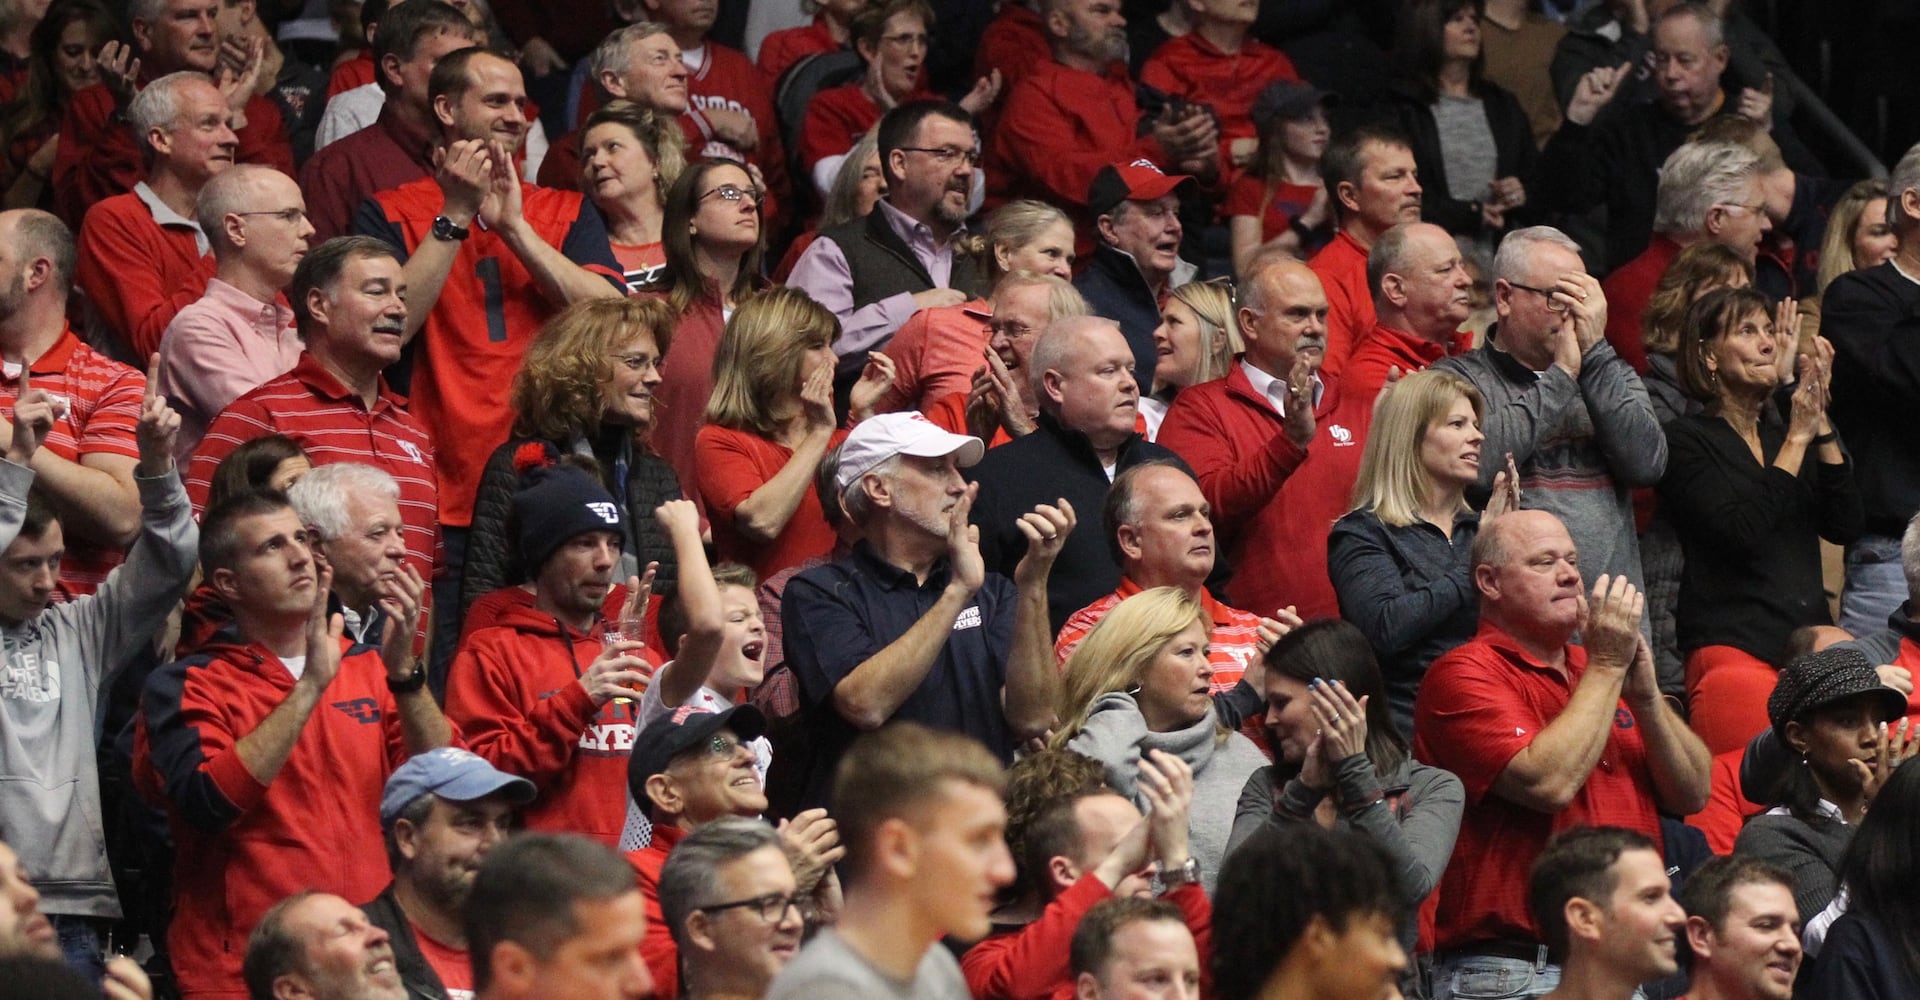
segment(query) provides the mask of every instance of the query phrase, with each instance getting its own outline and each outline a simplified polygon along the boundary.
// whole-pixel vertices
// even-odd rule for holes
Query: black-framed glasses
[[[710,198],[717,197],[728,202],[737,202],[743,200],[749,200],[757,209],[762,203],[762,193],[752,188],[745,188],[732,184],[723,184],[700,195],[699,200],[704,201]]]
[[[1555,290],[1531,286],[1509,281],[1510,287],[1540,295],[1545,299],[1548,310],[1557,314],[1567,314],[1571,308],[1571,302],[1555,298]]]
[[[785,893],[774,893],[756,897],[707,906],[697,907],[698,911],[711,914],[733,909],[749,909],[758,914],[762,920],[769,924],[776,924],[784,919],[790,908],[798,905],[796,897]]]
[[[949,167],[963,160],[970,166],[975,165],[979,162],[981,155],[977,149],[966,149],[950,146],[936,148],[922,147],[897,147],[903,151],[923,153],[933,157],[939,165]]]
[[[270,216],[290,225],[309,219],[308,213],[303,208],[288,208],[283,210],[237,212],[231,213],[242,217],[263,216]]]

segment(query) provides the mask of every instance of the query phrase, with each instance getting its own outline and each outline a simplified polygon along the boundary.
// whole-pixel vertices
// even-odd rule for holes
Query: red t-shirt
[[[836,541],[835,531],[828,525],[814,490],[804,489],[802,499],[780,534],[764,545],[747,539],[735,527],[735,511],[750,495],[777,475],[792,457],[792,450],[754,432],[708,425],[700,429],[695,445],[699,491],[705,502],[718,558],[748,565],[762,580],[785,568],[832,552]],[[840,429],[831,436],[829,448],[841,444],[848,432]]]
[[[345,91],[375,82],[375,68],[369,47],[360,50],[351,58],[333,67],[329,79],[326,97],[330,99]]]
[[[1567,646],[1565,674],[1530,658],[1509,636],[1484,619],[1474,640],[1443,655],[1429,671],[1416,700],[1414,757],[1454,773],[1463,783],[1468,800],[1454,852],[1439,887],[1434,944],[1440,951],[1496,940],[1536,941],[1541,938],[1526,901],[1531,866],[1552,834],[1581,825],[1610,825],[1633,829],[1662,844],[1648,755],[1637,719],[1624,701],[1619,703],[1599,763],[1566,808],[1550,816],[1495,796],[1493,784],[1513,759],[1565,710],[1588,662],[1584,648]]]
[[[416,943],[423,957],[439,979],[450,1000],[474,1000],[475,990],[469,951],[448,946],[432,938],[415,925],[412,929]]]
[[[1244,173],[1230,185],[1221,213],[1226,217],[1249,216],[1259,218],[1261,222],[1260,241],[1268,241],[1287,231],[1295,219],[1308,210],[1320,189],[1315,186],[1282,182],[1269,190],[1267,182],[1256,174]]]
[[[662,241],[639,245],[612,243],[611,248],[620,267],[629,292],[633,292],[655,281],[662,274],[666,260]]]
[[[68,329],[52,347],[32,363],[31,386],[68,401],[67,413],[55,422],[42,447],[65,460],[78,463],[88,454],[116,455],[138,460],[135,434],[145,390],[145,374],[94,351]],[[66,551],[61,564],[55,599],[63,600],[93,593],[125,556],[120,549],[89,543],[70,530],[66,534]],[[10,417],[19,391],[19,377],[0,371],[0,410]]]

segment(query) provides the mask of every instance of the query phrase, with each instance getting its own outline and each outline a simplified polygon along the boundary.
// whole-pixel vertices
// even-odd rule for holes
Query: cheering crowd
[[[1383,0],[1274,20],[1258,0],[1002,0],[978,18],[922,0],[743,0],[756,57],[724,42],[719,0],[0,0],[0,998],[450,1000],[638,998],[1880,1000],[1920,996],[1920,798],[1920,695],[1920,145],[1883,180],[1838,180],[1794,128],[1796,91],[1777,47],[1730,0]]]

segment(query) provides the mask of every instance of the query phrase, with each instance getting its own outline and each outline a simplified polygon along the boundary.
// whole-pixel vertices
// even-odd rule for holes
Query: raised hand
[[[622,606],[620,622],[643,621],[659,566],[657,560],[648,563],[642,575],[628,577],[626,581],[627,597]],[[684,504],[692,508],[691,501],[678,500],[669,502]],[[694,531],[698,531],[698,511],[694,515]]]
[[[1512,452],[1508,452],[1505,457],[1506,467],[1496,474],[1488,504],[1481,517],[1480,530],[1485,531],[1489,523],[1520,508],[1519,475]]]
[[[751,153],[758,145],[758,132],[752,117],[744,112],[723,108],[701,108],[700,115],[705,118],[718,138],[741,153]]]
[[[1332,769],[1351,755],[1365,753],[1367,734],[1366,706],[1371,696],[1355,699],[1342,682],[1317,679],[1310,684],[1309,707],[1320,728],[1322,753],[1326,764]]]
[[[1329,760],[1324,729],[1316,731],[1307,748],[1298,777],[1307,788],[1323,794],[1332,791],[1335,785],[1335,771]]]
[[[962,586],[968,595],[975,593],[984,585],[986,569],[979,548],[979,528],[969,523],[970,510],[978,494],[978,482],[968,484],[965,491],[950,511],[948,517],[947,545],[951,576],[950,585]]]
[[[1554,286],[1555,297],[1569,305],[1567,316],[1579,350],[1582,354],[1604,339],[1608,315],[1608,304],[1600,282],[1592,276],[1583,272],[1571,272],[1561,277]]]
[[[106,961],[102,989],[105,1000],[152,1000],[153,992],[151,981],[145,972],[135,960],[125,955],[114,955]]]
[[[1589,666],[1604,666],[1623,671],[1631,667],[1639,649],[1640,639],[1639,626],[1644,607],[1644,597],[1624,575],[1610,576],[1602,573],[1595,582],[1590,599],[1583,602],[1584,619],[1581,631],[1583,643],[1589,654]]]
[[[1774,320],[1774,333],[1777,359],[1776,366],[1778,383],[1784,385],[1793,383],[1797,371],[1797,363],[1786,360],[1794,358],[1798,353],[1799,311],[1797,300],[1788,296],[1777,303]]]
[[[1055,504],[1040,504],[1031,512],[1021,515],[1016,524],[1027,540],[1027,550],[1015,568],[1014,578],[1017,586],[1043,585],[1077,520],[1073,507],[1065,498],[1059,498]]]
[[[832,394],[833,364],[822,364],[809,373],[801,387],[801,404],[806,426],[809,430],[830,432],[835,425]]]
[[[30,363],[22,363],[20,387],[12,415],[11,438],[7,450],[7,459],[19,465],[29,465],[33,456],[51,432],[53,425],[65,412],[65,403],[55,399],[43,391],[30,387]]]
[[[1772,112],[1774,89],[1773,74],[1767,73],[1761,88],[1743,88],[1738,98],[1736,113],[1770,130],[1772,123]]]
[[[1865,800],[1870,803],[1898,767],[1912,758],[1920,747],[1920,733],[1914,732],[1910,719],[1902,718],[1896,723],[1880,723],[1879,747],[1872,765],[1856,759],[1848,761],[1855,774],[1860,780]]]
[[[850,413],[856,423],[873,415],[874,407],[895,382],[897,371],[895,363],[891,357],[882,352],[870,351],[860,377],[850,390],[849,399]]]
[[[417,659],[414,654],[414,637],[418,634],[427,584],[410,561],[402,560],[402,566],[395,575],[381,578],[377,584],[378,604],[386,614],[387,619],[381,634],[381,656],[390,678],[404,680],[412,675]]]
[[[1288,376],[1288,404],[1283,419],[1283,428],[1289,439],[1296,447],[1307,448],[1316,430],[1313,397],[1313,384],[1314,370],[1311,362],[1305,357],[1297,355]]]
[[[253,96],[260,77],[264,60],[264,39],[253,38],[241,44],[244,49],[243,61],[237,67],[222,65],[216,69],[215,83],[233,113],[244,117],[244,109]],[[244,127],[243,123],[232,125],[236,129]]]
[[[311,563],[314,580],[314,596],[306,632],[306,658],[301,680],[311,682],[324,691],[338,674],[341,656],[340,643],[345,631],[344,618],[339,614],[329,614],[329,602],[331,591],[332,570],[324,560],[316,556]]]
[[[458,225],[468,225],[479,214],[483,201],[489,192],[493,170],[488,142],[479,140],[459,140],[434,151],[435,180],[443,195],[442,214]]]
[[[1272,617],[1263,617],[1259,619],[1256,636],[1256,649],[1259,655],[1255,659],[1255,663],[1264,658],[1267,651],[1282,638],[1293,630],[1302,626],[1305,622],[1298,614],[1295,606],[1290,605],[1276,610]],[[1249,670],[1253,669],[1255,664],[1250,662]]]
[[[1883,664],[1875,668],[1883,685],[1897,690],[1904,696],[1911,696],[1915,687],[1912,674],[1908,669],[1894,664]]]
[[[1613,100],[1622,85],[1631,74],[1631,63],[1624,63],[1614,68],[1600,67],[1590,71],[1581,77],[1568,104],[1565,117],[1568,121],[1581,126],[1590,125],[1600,110]]]
[[[798,890],[802,894],[810,894],[846,852],[835,822],[824,809],[815,808],[800,812],[791,819],[781,821],[777,829],[793,871]]]
[[[117,41],[109,41],[101,49],[96,61],[96,66],[102,82],[115,97],[117,104],[123,107],[137,94],[139,88],[137,82],[141,65],[131,46]]]
[[[523,194],[516,166],[505,144],[497,140],[487,142],[490,168],[486,180],[486,193],[479,205],[479,217],[489,228],[500,230],[515,225],[523,225]]]
[[[1148,808],[1147,822],[1153,857],[1165,868],[1184,865],[1189,856],[1190,813],[1194,791],[1192,768],[1178,756],[1159,750],[1149,750],[1138,761],[1136,789]]]
[[[174,468],[173,454],[182,420],[159,391],[161,364],[160,354],[154,353],[151,357],[136,436],[140,459],[137,473],[149,477],[164,475]]]
[[[977,116],[995,103],[1003,88],[1003,78],[999,69],[993,69],[988,75],[978,78],[968,94],[961,98],[959,102],[960,106],[971,114]]]

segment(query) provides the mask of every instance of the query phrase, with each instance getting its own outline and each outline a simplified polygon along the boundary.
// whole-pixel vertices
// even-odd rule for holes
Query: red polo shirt
[[[121,356],[145,359],[158,350],[167,326],[181,309],[200,299],[216,272],[216,260],[203,249],[192,221],[180,216],[154,198],[151,202],[142,194],[151,192],[145,187],[93,203],[78,231],[75,284],[84,291],[95,316]]]
[[[1417,760],[1451,771],[1462,780],[1468,800],[1454,852],[1439,887],[1434,944],[1441,951],[1492,941],[1538,941],[1541,935],[1527,908],[1529,869],[1552,834],[1582,825],[1613,825],[1635,830],[1661,844],[1652,778],[1639,723],[1624,701],[1620,702],[1599,763],[1568,807],[1550,816],[1495,796],[1493,785],[1514,757],[1564,711],[1588,661],[1583,647],[1566,647],[1566,674],[1534,660],[1505,632],[1483,620],[1476,638],[1440,657],[1429,670],[1416,701],[1414,754]]]
[[[32,362],[31,386],[68,401],[67,413],[55,422],[42,446],[64,460],[79,463],[90,453],[139,458],[135,435],[145,391],[145,374],[93,351],[68,328],[48,351]],[[119,549],[93,544],[68,531],[56,594],[63,600],[93,593],[125,555]],[[0,371],[0,410],[10,416],[19,391],[19,377]]]
[[[399,504],[407,550],[424,577],[437,566],[436,490],[433,471],[434,449],[426,427],[404,409],[407,400],[382,384],[380,396],[371,410],[307,353],[292,370],[239,397],[212,422],[188,468],[187,489],[197,515],[204,510],[212,477],[220,462],[243,442],[270,434],[284,434],[299,444],[315,467],[336,462],[362,462],[382,469],[394,477],[400,486]]]
[[[991,304],[978,298],[960,305],[921,310],[912,315],[882,350],[896,363],[896,378],[875,408],[880,413],[922,408],[950,394],[971,392],[973,373],[985,364],[983,353],[990,339]]]
[[[1320,278],[1329,306],[1325,356],[1321,370],[1324,375],[1339,375],[1345,368],[1347,361],[1364,337],[1378,323],[1366,275],[1368,248],[1361,246],[1343,227],[1334,238],[1308,261],[1308,265]]]
[[[1199,602],[1208,614],[1212,625],[1208,658],[1214,670],[1211,682],[1213,692],[1217,694],[1231,690],[1243,676],[1246,666],[1257,653],[1260,615],[1223,605],[1202,587]],[[1063,669],[1068,658],[1104,616],[1125,599],[1142,592],[1142,588],[1129,577],[1124,577],[1116,591],[1076,612],[1063,624],[1054,647],[1057,664]]]

